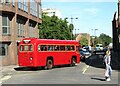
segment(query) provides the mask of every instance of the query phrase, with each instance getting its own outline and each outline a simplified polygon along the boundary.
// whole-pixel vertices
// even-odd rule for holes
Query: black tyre
[[[48,59],[46,64],[45,69],[49,69],[48,70],[53,68],[53,60],[49,59]]]

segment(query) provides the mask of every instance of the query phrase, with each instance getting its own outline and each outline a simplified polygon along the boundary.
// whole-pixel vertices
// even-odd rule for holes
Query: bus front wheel
[[[53,68],[53,61],[50,59],[48,59],[46,64],[45,69],[49,69],[48,70]]]

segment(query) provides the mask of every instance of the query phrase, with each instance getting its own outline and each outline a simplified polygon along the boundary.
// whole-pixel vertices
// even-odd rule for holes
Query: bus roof
[[[31,41],[33,43],[48,44],[78,44],[78,41],[74,40],[65,40],[51,39],[45,39],[31,38],[25,38],[21,41],[27,40]]]

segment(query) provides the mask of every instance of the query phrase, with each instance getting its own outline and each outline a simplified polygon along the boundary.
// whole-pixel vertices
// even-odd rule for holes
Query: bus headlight
[[[33,59],[31,56],[30,58],[31,62]]]

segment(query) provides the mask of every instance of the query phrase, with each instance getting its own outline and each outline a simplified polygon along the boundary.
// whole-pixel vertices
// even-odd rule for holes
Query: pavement
[[[0,71],[0,83],[1,85],[2,81],[6,80],[10,78],[11,78],[11,76],[17,71],[13,68],[17,68],[19,66],[15,65],[11,65],[9,66],[1,66],[0,69],[1,73]]]

